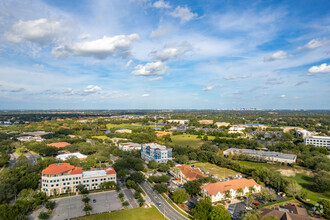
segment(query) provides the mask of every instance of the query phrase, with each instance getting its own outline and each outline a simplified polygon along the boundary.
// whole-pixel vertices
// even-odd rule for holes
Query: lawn
[[[124,128],[129,129],[144,128],[148,127],[155,128],[162,128],[161,126],[145,125],[137,124],[139,123],[130,124],[124,123],[126,124],[108,124],[106,125],[107,129],[116,128]]]
[[[318,193],[320,192],[313,191],[315,190],[315,186],[313,184],[313,178],[314,177],[303,174],[297,174],[293,177],[287,177],[294,180],[307,191],[307,198],[308,198],[313,201],[319,201],[322,199],[330,199],[330,192]]]
[[[104,135],[102,136],[92,136],[92,138],[101,139],[102,140],[106,140],[106,139],[110,140],[110,138]]]
[[[209,172],[212,175],[214,175],[219,178],[223,179],[230,176],[234,176],[238,174],[242,175],[241,174],[237,172],[230,169],[220,167],[216,165],[208,163],[198,163],[194,164],[194,166],[199,168],[205,172]]]
[[[115,220],[120,220],[124,219],[129,220],[133,219],[136,220],[163,220],[164,218],[162,214],[153,206],[151,207],[153,208],[137,208],[124,210],[112,212],[110,213],[105,213],[77,218],[79,220],[104,220],[108,219]]]
[[[184,135],[175,135],[171,136],[172,142],[174,145],[185,146],[189,145],[191,147],[197,148],[204,144],[205,143],[207,142],[197,138],[197,135],[192,135],[186,134]],[[209,141],[214,139],[214,136],[208,136]]]

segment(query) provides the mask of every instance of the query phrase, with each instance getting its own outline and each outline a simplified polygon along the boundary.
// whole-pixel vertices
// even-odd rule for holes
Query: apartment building
[[[249,193],[255,193],[260,192],[262,186],[258,184],[254,181],[256,180],[243,178],[242,179],[238,179],[221,182],[212,183],[203,185],[201,187],[200,186],[202,195],[205,197],[207,196],[211,198],[211,203],[227,199],[231,199],[235,198],[239,196],[243,196]],[[249,188],[254,188],[253,192]]]
[[[147,144],[142,144],[141,147],[141,156],[145,161],[149,161],[154,160],[159,163],[160,163],[164,162],[165,164],[168,160],[172,160],[172,148],[169,148],[163,145],[162,145],[155,143],[151,143]]]
[[[40,142],[44,140],[44,139],[39,136],[20,136],[22,137],[18,137],[17,140],[25,142],[26,141],[35,141]]]
[[[124,143],[119,143],[119,146],[118,146],[120,150],[127,151],[137,150],[141,150],[141,144],[131,142],[128,142]]]
[[[270,151],[262,151],[251,149],[242,149],[234,148],[230,148],[224,151],[223,152],[224,156],[233,155],[237,154],[235,155],[244,154],[250,156],[256,159],[256,160],[260,160],[272,162],[286,163],[289,164],[295,163],[297,159],[297,155],[293,154],[287,154],[278,152]]]
[[[185,124],[189,124],[190,121],[188,120],[174,119],[170,119],[172,120],[167,120],[168,123],[172,123]]]
[[[71,157],[76,157],[81,160],[86,159],[87,157],[87,156],[78,152],[77,153],[73,153],[67,152],[69,153],[60,154],[57,156],[56,157],[56,158],[64,161],[70,158]]]
[[[329,151],[330,149],[330,137],[324,136],[309,136],[304,138],[304,143],[307,145],[313,145],[319,147],[326,147]]]
[[[46,193],[46,195],[51,196],[51,195],[60,194],[68,192],[77,192],[77,188],[76,188],[79,184],[83,184],[88,190],[97,189],[105,182],[110,181],[116,182],[116,173],[114,169],[110,167],[104,169],[89,171],[83,171],[81,167],[76,167],[67,163],[60,163],[58,164],[52,164],[50,165],[42,171],[42,184],[41,191]]]
[[[213,120],[199,120],[198,123],[203,124],[213,124]]]
[[[218,128],[222,126],[230,126],[230,123],[224,122],[216,122],[215,124]]]
[[[245,129],[245,127],[239,126],[233,126],[229,128],[229,132],[227,133],[245,133],[243,132]]]

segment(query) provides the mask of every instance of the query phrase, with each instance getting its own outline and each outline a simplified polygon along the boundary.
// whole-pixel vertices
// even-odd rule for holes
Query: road
[[[150,183],[146,181],[145,181],[140,184],[141,188],[145,191],[148,196],[157,208],[163,215],[170,220],[186,220],[189,218],[187,218],[182,215],[177,211],[169,204],[167,202],[157,191],[153,189]],[[160,201],[161,205],[159,207],[159,203]]]
[[[132,208],[137,208],[139,206],[137,202],[134,197],[134,195],[131,189],[128,189],[125,185],[123,181],[124,180],[119,180],[117,181],[118,185],[119,187],[120,185],[121,190],[123,193],[125,197],[125,201],[128,201],[130,203],[129,207]]]

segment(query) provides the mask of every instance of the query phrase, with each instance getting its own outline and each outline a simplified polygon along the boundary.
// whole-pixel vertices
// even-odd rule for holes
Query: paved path
[[[134,197],[134,195],[131,189],[128,189],[123,182],[124,181],[118,180],[118,183],[121,188],[121,190],[123,193],[125,197],[124,201],[128,201],[130,205],[128,206],[131,208],[135,208],[139,206],[137,202]]]
[[[157,208],[167,219],[172,220],[186,220],[189,218],[187,218],[181,214],[169,204],[167,202],[157,191],[153,189],[153,188],[149,182],[146,181],[140,184],[141,188],[145,191],[147,195]],[[160,202],[160,206],[159,204]]]

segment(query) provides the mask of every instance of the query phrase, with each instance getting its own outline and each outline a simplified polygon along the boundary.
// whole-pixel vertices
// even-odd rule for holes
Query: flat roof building
[[[226,150],[222,153],[226,156],[228,156],[230,154],[234,155],[234,154],[238,155],[240,154],[244,154],[249,156],[254,157],[259,160],[263,160],[273,162],[277,162],[286,163],[290,164],[296,162],[297,156],[298,155],[291,154],[287,154],[278,152],[270,151],[262,151],[251,149],[245,149],[231,148]]]
[[[161,162],[167,163],[168,160],[172,160],[172,148],[169,148],[163,145],[162,145],[155,143],[150,143],[148,144],[142,144],[141,147],[141,156],[143,160],[150,162],[148,161],[154,160],[159,163],[163,163]]]
[[[141,150],[141,144],[131,142],[128,142],[124,143],[119,143],[119,149],[125,151],[137,150]]]
[[[313,145],[319,147],[326,147],[329,151],[330,149],[330,137],[324,136],[309,136],[304,138],[304,143],[307,145]]]
[[[86,159],[87,157],[87,156],[82,154],[78,152],[76,153],[67,153],[61,154],[55,157],[57,158],[64,161],[71,157],[76,157],[81,160]]]

